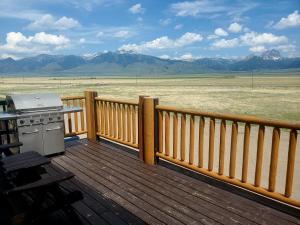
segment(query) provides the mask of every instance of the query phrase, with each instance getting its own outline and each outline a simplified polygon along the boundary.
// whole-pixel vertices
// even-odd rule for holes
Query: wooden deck
[[[172,170],[160,165],[150,166],[143,163],[133,154],[106,142],[90,142],[86,140],[68,142],[66,154],[52,158],[53,164],[72,172],[77,176],[64,184],[66,188],[78,188],[84,193],[84,199],[74,204],[75,211],[83,224],[184,224],[276,224],[280,225],[287,224],[300,224],[300,219],[240,196]],[[55,173],[55,167],[48,168]]]

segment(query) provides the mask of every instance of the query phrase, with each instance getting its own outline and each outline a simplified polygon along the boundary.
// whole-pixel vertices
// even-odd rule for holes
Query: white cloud
[[[276,49],[287,54],[289,58],[290,57],[295,57],[296,55],[296,46],[292,44],[288,44],[284,45],[280,45],[273,48]]]
[[[192,54],[191,53],[187,53],[179,57],[180,60],[187,61],[192,61],[194,58]]]
[[[137,4],[136,4],[130,7],[129,10],[132,14],[137,14],[144,13],[145,9],[141,7],[143,6],[139,3]]]
[[[34,21],[27,26],[28,29],[33,30],[65,30],[77,27],[81,26],[80,25],[80,23],[76,20],[72,18],[69,18],[64,16],[56,20],[52,15],[48,14],[47,14],[45,15],[44,15],[40,18]]]
[[[123,26],[117,27],[119,26],[113,27],[97,27],[90,30],[92,31],[86,30],[88,31],[80,35],[83,37],[85,37],[90,40],[96,37],[96,39],[95,41],[99,43],[99,41],[110,40],[113,38],[122,41],[125,39],[135,36],[139,31],[136,27],[132,26],[133,27],[127,26]]]
[[[209,40],[216,39],[220,37],[214,34],[211,35],[208,35],[207,38]]]
[[[160,56],[159,57],[159,58],[164,59],[170,59],[170,56],[165,54]]]
[[[228,28],[229,31],[235,33],[237,33],[241,31],[242,29],[242,25],[239,24],[235,22],[231,24],[230,24]]]
[[[288,42],[288,38],[285,36],[277,36],[271,33],[258,33],[251,31],[253,32],[246,33],[240,36],[239,38],[227,39],[216,40],[216,41],[212,43],[212,49],[231,48],[233,48],[239,46],[250,46],[250,51],[255,52],[259,52],[265,50],[265,45],[276,47],[276,46],[284,44]]]
[[[216,28],[218,29],[215,29],[214,33],[216,34],[214,35],[223,36],[228,36],[228,34],[225,30],[221,28]]]
[[[181,24],[176,24],[174,27],[175,30],[178,30],[182,28],[184,26]]]
[[[186,33],[179,38],[174,41],[175,45],[179,46],[179,47],[192,44],[193,43],[198,42],[203,40],[203,38],[200,34],[188,32]]]
[[[130,32],[126,30],[122,30],[117,32],[113,35],[113,37],[120,38],[126,38],[130,36]]]
[[[204,0],[200,0],[198,1],[185,1],[171,4],[171,11],[172,11],[177,15],[175,16],[185,17],[190,16],[195,17],[200,15],[201,14],[218,13],[216,12],[226,11],[226,7],[215,4],[215,1]]]
[[[292,27],[296,27],[300,26],[300,15],[297,10],[290,14],[289,14],[287,18],[284,17],[280,19],[280,21],[274,25],[274,28],[279,29],[283,29]]]
[[[64,0],[63,2],[64,4],[68,4],[75,7],[75,8],[87,10],[85,11],[92,11],[98,8],[99,7],[108,7],[122,3],[124,2],[121,0],[83,0],[85,1],[79,0]],[[63,1],[59,0],[52,0],[51,2],[61,3]]]
[[[104,32],[100,31],[96,34],[96,37],[102,37],[104,34]]]
[[[86,42],[85,38],[80,38],[79,43],[85,43]]]
[[[231,48],[233,48],[239,45],[239,39],[237,38],[233,38],[235,39],[231,39],[225,40],[227,39],[216,40],[212,45],[213,49]]]
[[[6,38],[6,42],[4,45],[0,45],[0,55],[8,54],[12,55],[16,58],[22,57],[34,54],[49,53],[59,50],[68,46],[71,40],[62,35],[58,35],[48,34],[44,32],[36,33],[35,35],[26,37],[26,36],[19,32],[11,32],[7,34]]]
[[[169,18],[165,19],[162,19],[159,21],[162,26],[166,26],[170,24],[171,24],[172,20]]]
[[[240,38],[243,44],[253,46],[255,46],[267,44],[279,44],[286,43],[288,40],[288,38],[284,36],[277,36],[271,33],[265,33],[259,34],[255,32],[250,32],[241,36]]]
[[[265,46],[260,45],[258,46],[254,46],[249,48],[250,51],[256,53],[261,53],[266,51],[267,49],[266,50]]]
[[[199,42],[203,40],[203,38],[200,34],[187,32],[188,33],[186,33],[180,37],[174,40],[169,38],[170,37],[164,36],[160,37],[151,41],[139,44],[129,44],[123,45],[118,49],[121,51],[126,51],[143,52],[151,50],[156,50],[178,48],[193,44],[197,42]]]

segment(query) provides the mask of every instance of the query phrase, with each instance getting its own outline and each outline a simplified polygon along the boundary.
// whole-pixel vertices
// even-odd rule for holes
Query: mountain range
[[[285,69],[300,69],[300,57],[292,58],[288,58],[282,57],[279,51],[273,49],[263,53],[259,56],[253,55],[247,57],[243,59],[205,58],[198,59],[190,61],[177,60],[173,59],[164,59],[153,56],[126,52],[112,52],[100,53],[90,57],[85,57],[73,55],[51,55],[43,54],[32,57],[25,58],[17,60],[10,58],[0,60],[0,74],[7,75],[13,74],[16,75],[93,75],[151,75],[188,74],[215,73],[261,71],[271,71]]]

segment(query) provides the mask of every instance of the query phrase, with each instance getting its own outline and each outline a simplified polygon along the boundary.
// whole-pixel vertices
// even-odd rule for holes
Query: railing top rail
[[[64,100],[72,100],[81,99],[85,99],[85,96],[62,96],[61,99]]]
[[[138,106],[138,102],[134,101],[124,100],[118,100],[110,99],[99,97],[95,97],[95,100],[98,101],[112,102],[114,103],[125,104]]]
[[[260,118],[253,116],[249,116],[234,114],[217,113],[213,112],[208,112],[190,109],[180,109],[176,107],[169,106],[157,105],[156,108],[158,110],[165,111],[174,112],[193,115],[197,116],[210,117],[217,119],[221,119],[239,122],[268,126],[281,128],[292,129],[300,130],[300,123],[284,121],[282,120],[272,120]]]

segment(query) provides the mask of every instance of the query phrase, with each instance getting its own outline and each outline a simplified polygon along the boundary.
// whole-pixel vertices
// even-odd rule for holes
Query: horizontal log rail
[[[97,123],[96,130],[97,135],[122,144],[135,148],[139,148],[138,139],[138,103],[130,101],[113,100],[96,97],[95,96],[96,119]]]
[[[84,110],[82,112],[78,112],[65,114],[64,118],[65,128],[65,137],[75,136],[78,135],[87,133],[86,119],[85,106],[85,97],[83,96],[65,96],[60,98],[65,106],[75,106],[80,107]]]
[[[95,100],[98,101],[102,101],[121,104],[131,105],[138,106],[138,102],[136,101],[122,100],[118,100],[110,99],[99,97],[95,97]]]
[[[158,115],[158,149],[156,156],[176,164],[206,175],[249,190],[300,208],[300,203],[299,199],[295,199],[292,194],[296,187],[293,186],[295,168],[299,168],[300,165],[295,165],[296,152],[297,146],[297,134],[300,129],[300,123],[292,123],[284,121],[268,120],[257,118],[253,116],[247,116],[205,112],[193,110],[179,109],[175,107],[157,105],[155,108]],[[278,176],[277,170],[279,158],[281,135],[282,132],[287,132],[288,146],[283,146],[287,152],[285,164],[285,180]],[[266,128],[271,134],[270,149],[267,150],[266,137]],[[254,171],[253,182],[250,178],[249,170],[250,168]],[[283,191],[277,191],[277,184],[285,187]],[[243,142],[242,147],[238,148],[238,138]],[[262,180],[267,178],[267,185],[262,185]],[[269,150],[270,157],[266,157]],[[249,147],[252,140],[252,148]],[[237,166],[241,164],[239,171]],[[258,143],[256,144],[253,149],[253,143]],[[238,153],[242,156],[238,158]],[[251,153],[254,157],[250,157]]]
[[[264,119],[253,116],[249,116],[234,114],[227,114],[211,112],[199,111],[191,109],[180,109],[176,107],[159,105],[155,107],[157,108],[155,109],[160,110],[171,112],[186,114],[197,116],[209,117],[217,119],[241,122],[260,125],[267,126],[283,128],[290,129],[295,129],[299,130],[300,128],[300,123],[296,123],[279,120],[272,120]]]

